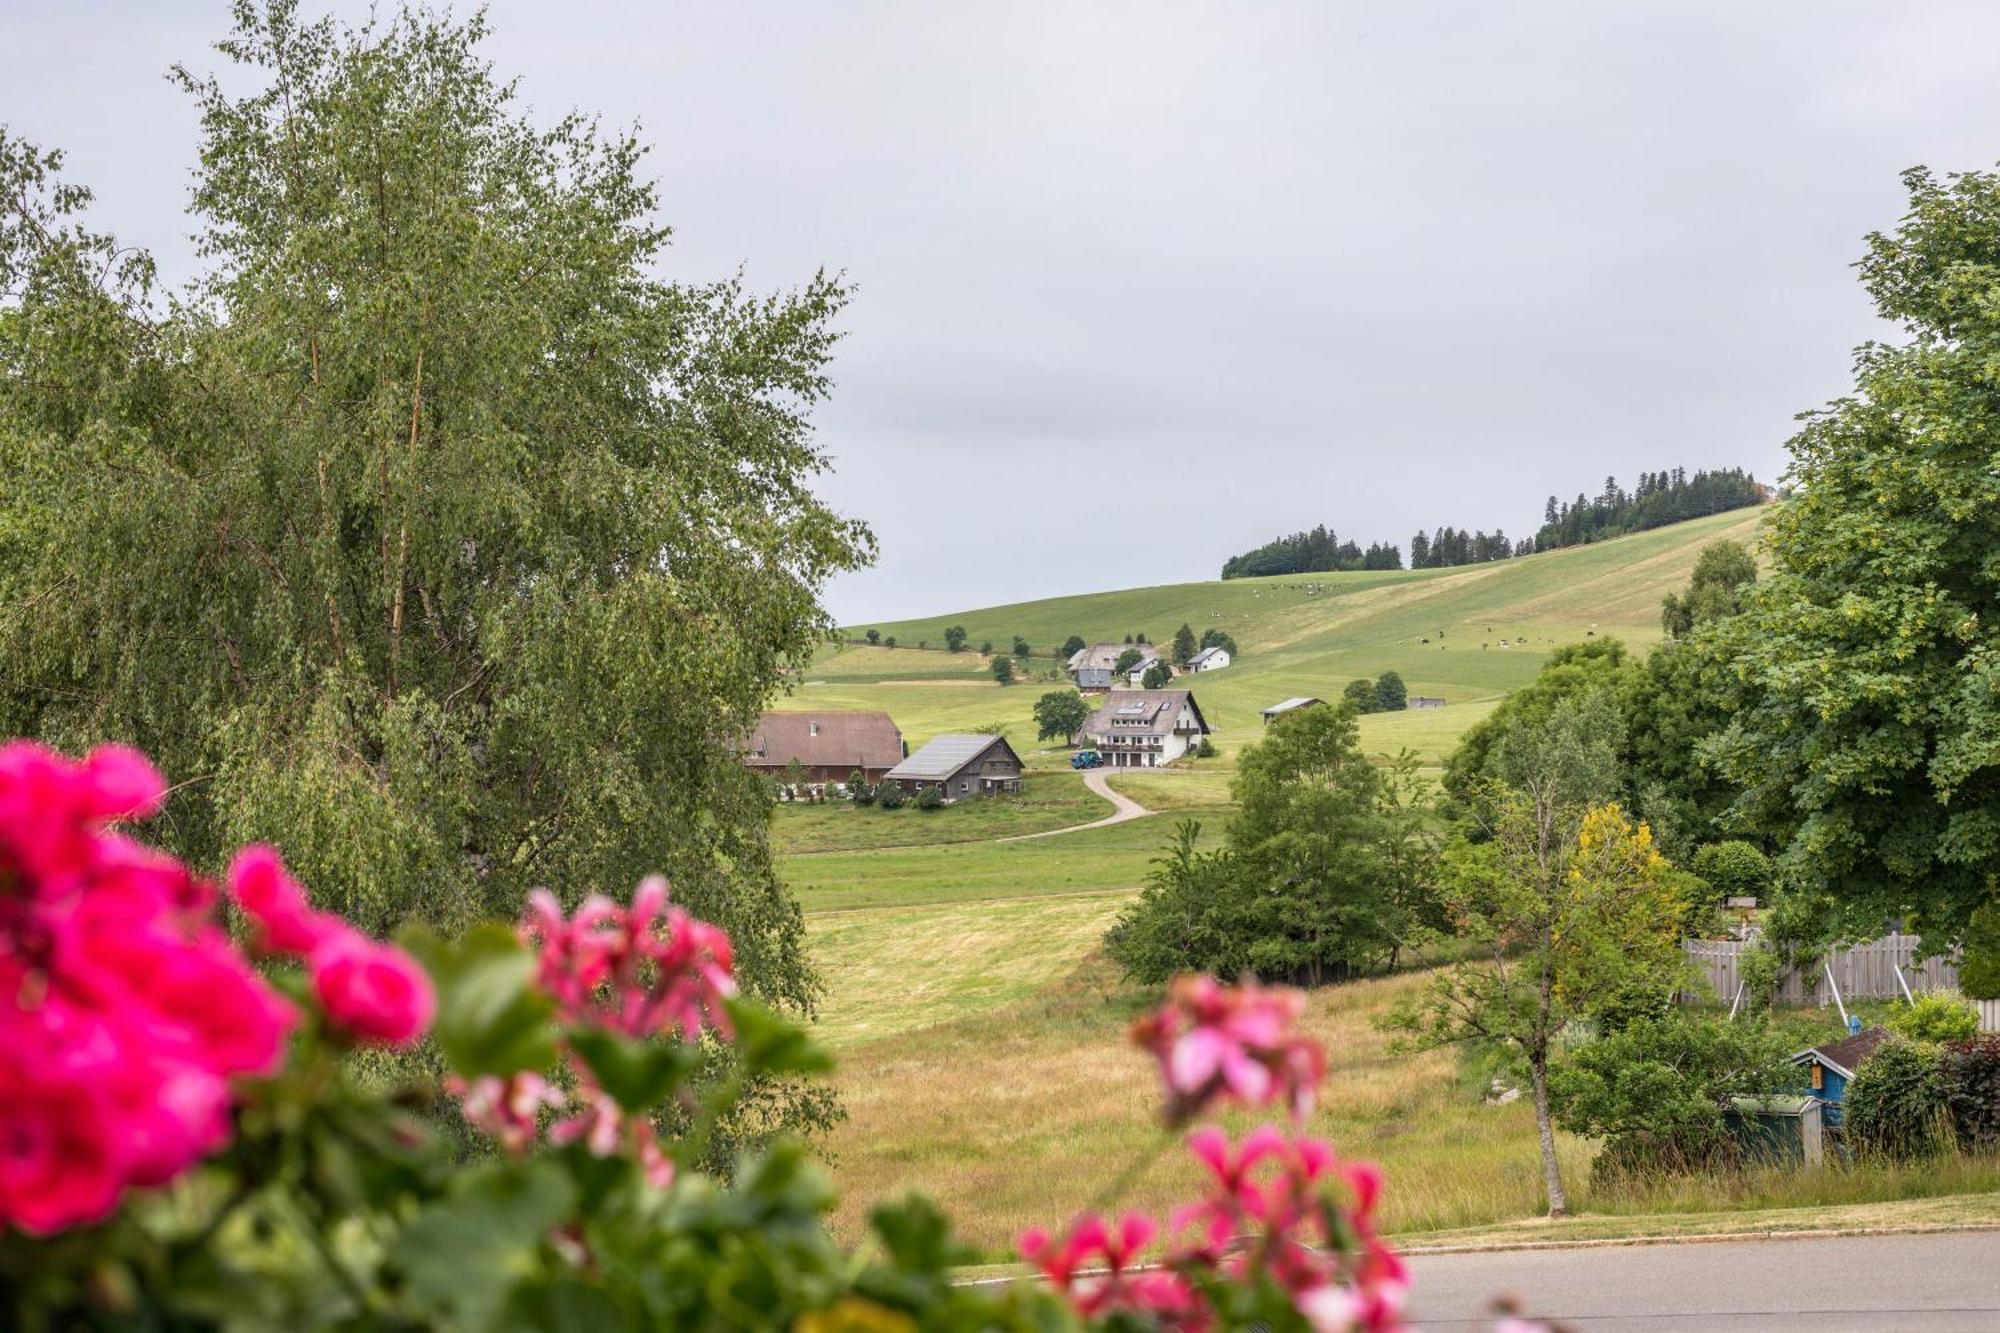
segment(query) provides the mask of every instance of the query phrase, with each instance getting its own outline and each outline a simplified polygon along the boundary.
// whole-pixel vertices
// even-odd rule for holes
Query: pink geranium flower
[[[256,927],[255,944],[263,953],[303,958],[347,929],[346,923],[336,916],[313,911],[303,889],[289,873],[275,849],[262,843],[241,848],[230,864],[225,878],[230,894]]]
[[[1304,1009],[1304,997],[1295,990],[1256,986],[1255,982],[1227,988],[1207,976],[1177,977],[1164,1006],[1134,1023],[1132,1040],[1156,1056],[1166,1097],[1165,1114],[1170,1125],[1184,1124],[1222,1100],[1256,1107],[1283,1100],[1299,1121],[1310,1111],[1326,1066],[1322,1047],[1293,1030]]]
[[[358,932],[346,930],[323,942],[308,959],[316,993],[332,1025],[363,1042],[398,1047],[410,1045],[428,1029],[436,1009],[436,996],[426,972],[406,953],[397,947],[376,942]]]

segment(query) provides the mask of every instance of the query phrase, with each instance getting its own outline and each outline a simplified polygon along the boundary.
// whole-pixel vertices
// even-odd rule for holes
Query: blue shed
[[[1892,1035],[1881,1027],[1872,1027],[1827,1044],[1808,1048],[1791,1057],[1792,1063],[1808,1072],[1810,1094],[1824,1103],[1824,1123],[1829,1126],[1839,1126],[1842,1121],[1842,1105],[1847,1087],[1859,1067]]]

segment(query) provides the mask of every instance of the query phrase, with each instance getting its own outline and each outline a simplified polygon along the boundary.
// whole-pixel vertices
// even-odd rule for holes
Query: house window
[[[965,780],[961,780],[959,784],[959,792],[962,794],[967,793],[969,789],[969,782]]]
[[[819,734],[819,724],[816,722],[809,722],[809,735],[816,738]]]

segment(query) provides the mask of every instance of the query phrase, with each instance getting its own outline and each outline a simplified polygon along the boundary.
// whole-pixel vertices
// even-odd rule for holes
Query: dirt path
[[[996,839],[1000,843],[1051,837],[1118,824],[1154,813],[1127,796],[1112,789],[1108,783],[1109,769],[1090,769],[1083,771],[1084,783],[1088,789],[1112,803],[1114,807],[1114,814],[1092,822],[1051,830]]]

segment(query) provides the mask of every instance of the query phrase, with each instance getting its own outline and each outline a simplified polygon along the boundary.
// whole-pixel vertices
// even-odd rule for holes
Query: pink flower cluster
[[[336,915],[314,911],[274,849],[260,844],[243,848],[233,860],[226,875],[230,893],[254,925],[253,947],[266,956],[304,958],[318,998],[333,1029],[358,1042],[398,1047],[410,1045],[428,1029],[437,1007],[434,990],[422,968],[401,949],[374,941]]]
[[[1165,1251],[1153,1266],[1138,1260],[1157,1230],[1150,1218],[1130,1213],[1114,1226],[1091,1214],[1077,1220],[1059,1242],[1036,1230],[1023,1236],[1020,1250],[1086,1316],[1130,1310],[1175,1330],[1205,1330],[1215,1323],[1202,1291],[1211,1282],[1275,1281],[1314,1330],[1399,1330],[1408,1280],[1401,1261],[1376,1233],[1374,1218],[1383,1176],[1371,1163],[1342,1163],[1328,1143],[1266,1124],[1233,1147],[1221,1129],[1202,1128],[1187,1143],[1211,1179],[1204,1196],[1171,1214]],[[1157,1058],[1164,1087],[1168,1122],[1176,1126],[1221,1103],[1261,1107],[1282,1100],[1300,1122],[1310,1110],[1326,1064],[1321,1047],[1294,1031],[1304,1000],[1297,992],[1246,985],[1231,988],[1201,976],[1177,978],[1163,1007],[1134,1024],[1133,1040]]]
[[[731,942],[726,932],[667,904],[667,881],[656,876],[642,880],[628,909],[599,894],[588,897],[568,919],[547,889],[534,891],[520,926],[521,939],[539,953],[538,981],[567,1023],[595,1026],[638,1039],[669,1030],[692,1042],[706,1025],[729,1035],[730,1025],[721,1001],[734,994]]]
[[[726,932],[667,905],[667,882],[655,876],[641,882],[628,909],[595,894],[568,917],[546,889],[532,894],[518,931],[524,943],[538,951],[537,985],[554,1000],[563,1023],[603,1029],[636,1040],[666,1033],[693,1042],[706,1028],[731,1033],[724,1001],[734,993],[731,942]],[[648,1118],[628,1115],[593,1082],[588,1066],[571,1050],[567,1059],[578,1085],[570,1115],[554,1120],[547,1135],[556,1143],[580,1142],[599,1157],[630,1151],[649,1180],[662,1187],[671,1182],[674,1170]],[[512,1152],[526,1152],[539,1141],[542,1111],[558,1111],[573,1103],[540,1074],[522,1071],[505,1080],[492,1076],[448,1083],[469,1122]]]
[[[280,1065],[297,1013],[255,970],[214,922],[215,892],[177,861],[112,830],[115,823],[155,814],[167,793],[162,777],[140,753],[121,747],[101,747],[77,762],[29,741],[0,745],[0,1223],[41,1234],[102,1220],[128,1189],[162,1184],[229,1142],[232,1078],[270,1074]],[[322,998],[361,1033],[384,1016],[386,982],[373,951],[350,939],[319,970]]]
[[[1258,1108],[1282,1100],[1299,1123],[1309,1114],[1325,1071],[1325,1053],[1318,1043],[1294,1031],[1305,1001],[1297,990],[1261,987],[1253,982],[1230,988],[1203,974],[1175,978],[1164,1006],[1133,1024],[1132,1040],[1156,1056],[1165,1094],[1165,1114],[1169,1125],[1183,1125],[1223,1100]]]

